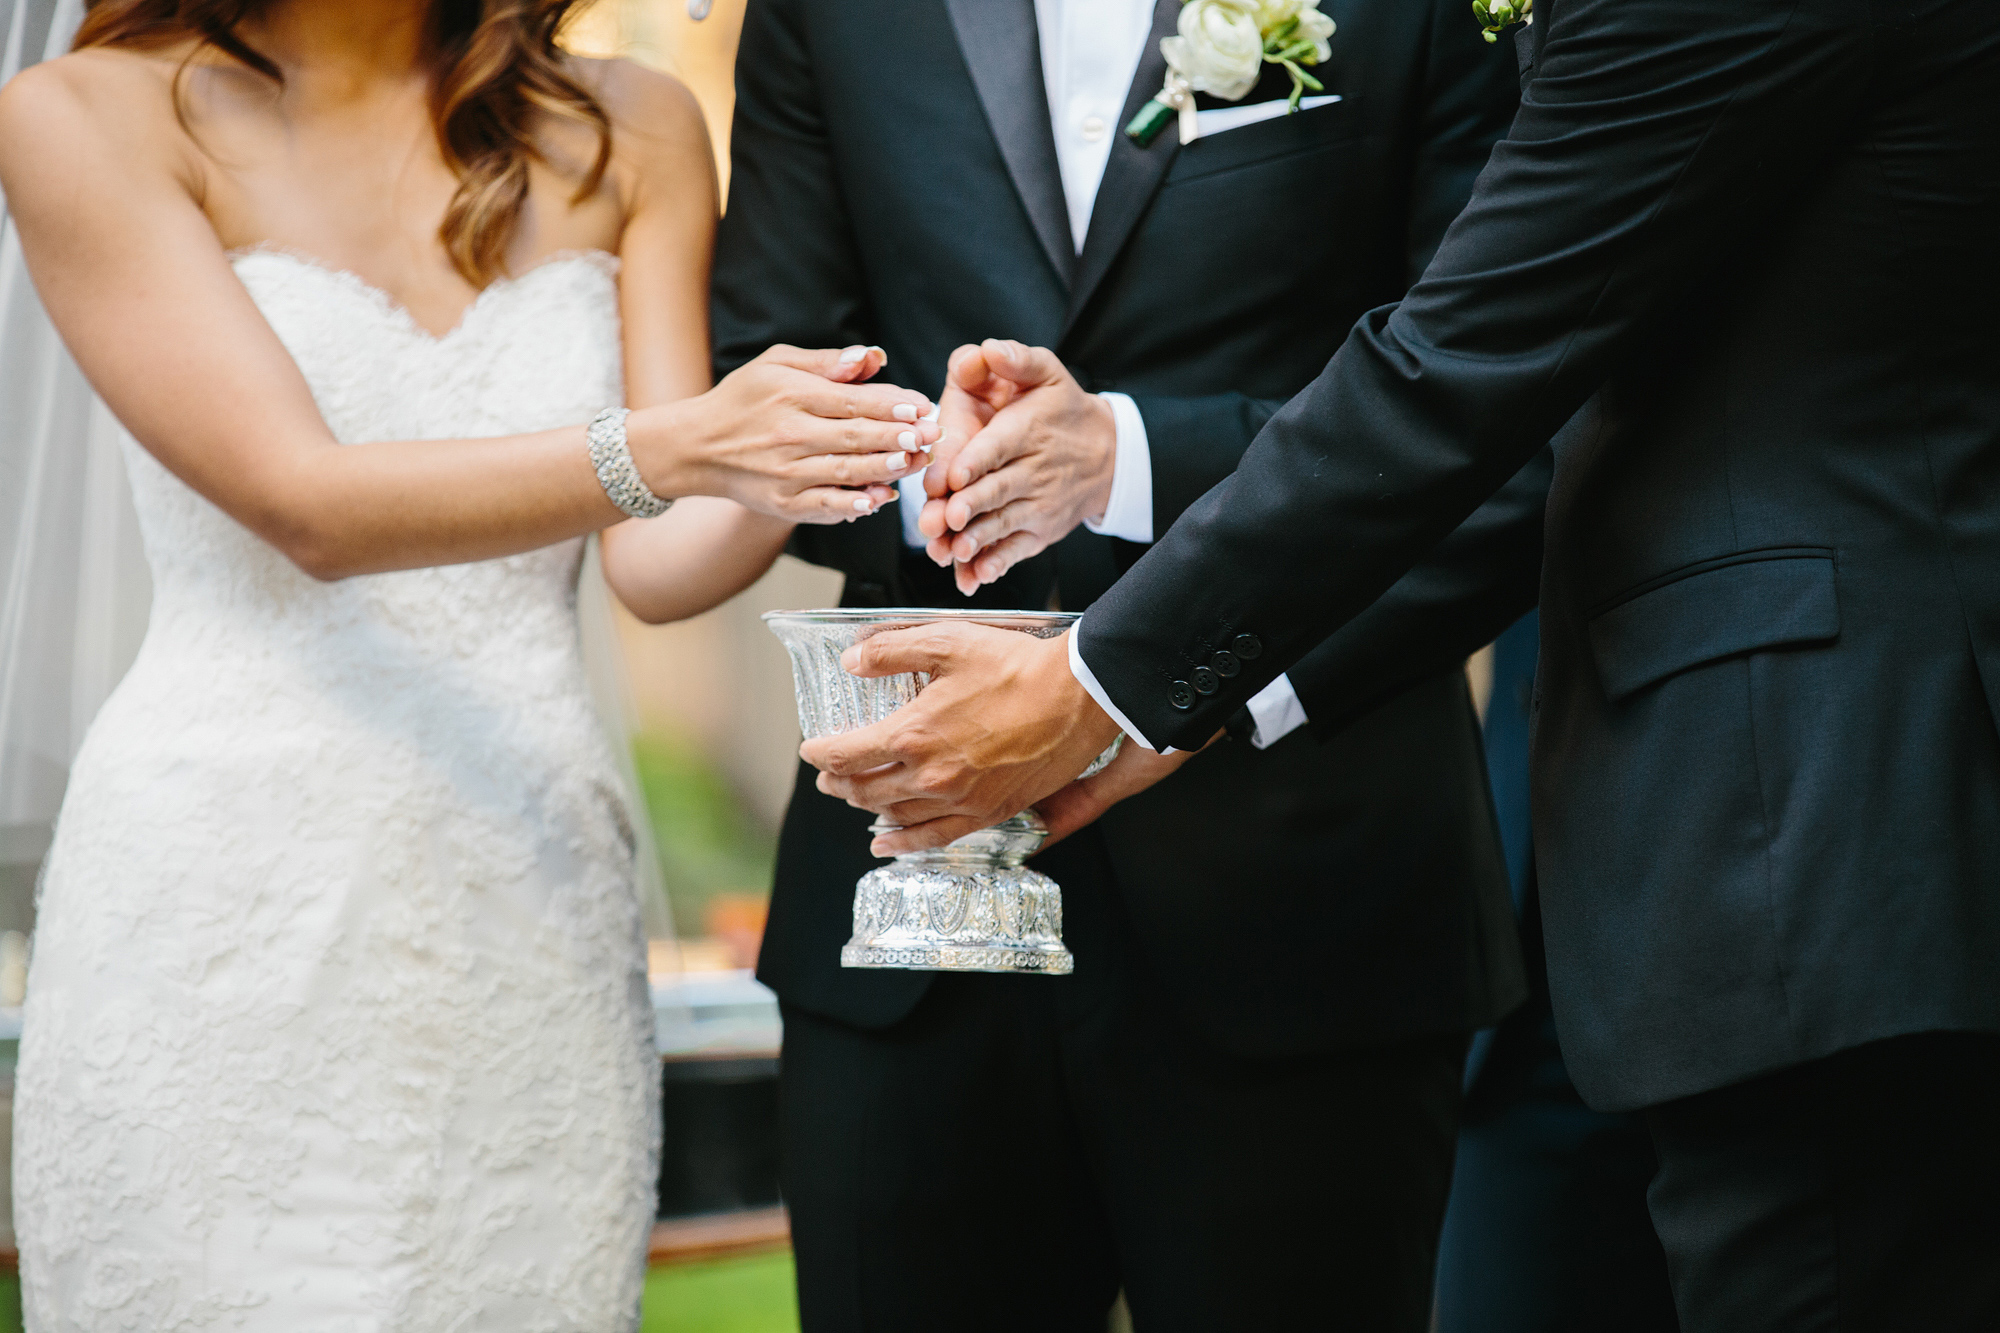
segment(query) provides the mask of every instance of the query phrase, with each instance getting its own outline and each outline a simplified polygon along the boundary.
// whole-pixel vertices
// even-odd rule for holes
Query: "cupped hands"
[[[1116,461],[1116,421],[1109,402],[1085,389],[1051,351],[1008,340],[992,339],[958,348],[950,360],[939,420],[947,434],[924,478],[927,500],[918,523],[933,562],[953,568],[959,590],[967,595],[1068,534],[1083,520],[1103,517],[1109,502]]]

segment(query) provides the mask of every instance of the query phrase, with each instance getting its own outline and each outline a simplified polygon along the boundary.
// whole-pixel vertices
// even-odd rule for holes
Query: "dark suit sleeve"
[[[720,225],[710,291],[714,371],[719,379],[779,342],[815,349],[876,342],[858,249],[836,171],[800,0],[749,0],[738,48],[728,207]],[[855,524],[797,528],[788,549],[811,562],[855,572],[873,546]]]
[[[1480,40],[1476,25],[1468,36],[1463,0],[1433,0],[1424,38],[1424,70],[1412,84],[1422,101],[1415,111],[1406,228],[1406,282],[1414,282],[1429,263],[1446,230],[1466,202],[1494,144],[1507,129],[1518,103],[1517,73],[1510,44],[1490,45]],[[1146,424],[1152,466],[1154,534],[1160,534],[1197,499],[1234,470],[1252,440],[1283,402],[1233,393],[1181,398],[1135,393],[1132,398]]]
[[[1536,604],[1541,566],[1543,519],[1554,457],[1545,449],[1447,538],[1443,544],[1365,610],[1301,658],[1288,673],[1313,735],[1323,741],[1407,688],[1461,664],[1468,655],[1492,641]]]
[[[1258,690],[1367,606],[1521,469],[1667,311],[1756,239],[1849,137],[1868,96],[1874,30],[1858,0],[1563,0],[1555,9],[1521,110],[1424,278],[1401,304],[1364,315],[1324,373],[1269,421],[1232,476],[1203,497],[1084,618],[1080,648],[1092,672],[1135,726],[1154,743],[1197,746]],[[1245,633],[1264,649],[1243,671],[1185,711],[1172,707],[1173,684]]]

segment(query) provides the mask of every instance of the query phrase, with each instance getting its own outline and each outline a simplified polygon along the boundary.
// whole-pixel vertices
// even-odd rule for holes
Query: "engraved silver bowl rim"
[[[939,622],[976,623],[998,628],[1021,630],[1043,630],[1071,626],[1082,617],[1082,612],[1010,610],[984,610],[976,608],[901,608],[840,608],[780,609],[762,613],[761,619],[776,630],[778,626],[853,625],[889,628]],[[1126,739],[1121,731],[1108,748],[1094,760],[1080,777],[1087,778],[1101,771],[1118,753]],[[921,684],[928,683],[928,673],[912,673]],[[1013,818],[1034,817],[1033,808]]]

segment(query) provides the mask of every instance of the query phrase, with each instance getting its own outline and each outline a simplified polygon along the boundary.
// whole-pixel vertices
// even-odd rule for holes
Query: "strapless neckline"
[[[245,259],[267,257],[285,260],[326,279],[361,298],[404,331],[435,345],[452,342],[490,306],[497,303],[508,293],[542,279],[548,272],[579,263],[614,283],[623,261],[616,255],[598,248],[565,249],[553,252],[517,274],[499,277],[477,292],[445,333],[434,333],[388,291],[366,280],[354,271],[326,262],[307,252],[273,243],[264,242],[230,249],[224,253],[233,268]]]

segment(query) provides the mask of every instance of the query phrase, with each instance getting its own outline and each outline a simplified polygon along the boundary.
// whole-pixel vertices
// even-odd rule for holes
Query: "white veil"
[[[131,663],[148,620],[151,585],[119,451],[122,429],[85,381],[39,303],[0,198],[0,897],[31,882],[49,842],[72,760],[92,719]],[[671,939],[672,929],[654,841],[630,756],[635,717],[609,603],[594,558],[586,563],[579,600],[584,650],[599,713],[622,761],[638,849],[639,883],[650,936]],[[24,67],[65,51],[82,16],[83,0],[0,0],[0,84]]]

